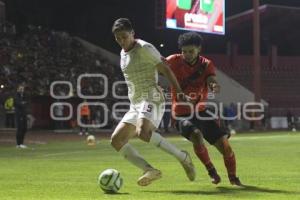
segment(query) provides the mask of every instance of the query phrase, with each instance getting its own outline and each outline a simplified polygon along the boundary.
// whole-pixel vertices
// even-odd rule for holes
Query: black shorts
[[[195,129],[199,129],[202,133],[206,141],[212,145],[216,143],[218,140],[224,136],[230,137],[230,135],[225,129],[221,128],[217,121],[217,119],[212,119],[206,120],[200,119],[194,114],[193,118],[189,118],[185,116],[180,116],[180,119],[176,120],[176,127],[182,136],[188,139],[190,138],[191,133],[193,133]],[[198,115],[202,117],[207,117],[211,116],[207,114],[206,111],[202,111],[204,112],[199,112]]]

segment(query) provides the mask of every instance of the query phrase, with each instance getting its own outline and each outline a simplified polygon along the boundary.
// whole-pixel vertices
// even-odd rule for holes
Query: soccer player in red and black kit
[[[210,159],[206,146],[204,144],[203,138],[207,140],[210,144],[215,146],[219,152],[223,155],[225,165],[227,169],[229,181],[233,185],[243,186],[236,174],[236,162],[235,155],[229,143],[228,138],[229,134],[219,127],[218,123],[213,119],[207,119],[212,116],[208,114],[205,104],[208,94],[208,89],[215,93],[219,92],[220,88],[216,80],[215,66],[210,60],[200,55],[203,38],[200,35],[194,32],[188,32],[179,36],[178,43],[181,54],[170,55],[167,59],[171,69],[175,75],[179,83],[185,94],[191,97],[190,105],[184,105],[181,103],[176,101],[176,94],[174,88],[172,88],[172,111],[173,115],[176,119],[176,127],[182,135],[193,143],[194,151],[198,158],[205,166],[214,184],[218,184],[221,180],[213,164]]]

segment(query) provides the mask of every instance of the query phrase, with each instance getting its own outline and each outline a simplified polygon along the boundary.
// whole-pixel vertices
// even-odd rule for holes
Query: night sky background
[[[28,24],[39,25],[56,30],[66,31],[75,36],[79,36],[106,49],[118,54],[120,50],[111,33],[111,27],[114,20],[121,17],[129,17],[133,23],[136,33],[136,37],[143,39],[159,47],[159,44],[164,43],[165,47],[160,49],[162,54],[174,53],[177,49],[177,38],[179,34],[183,33],[182,31],[167,29],[157,29],[155,26],[155,0],[87,0],[83,1],[77,0],[3,0],[6,4],[6,14],[7,20],[16,24],[19,32],[22,32]],[[225,0],[226,17],[228,17],[252,8],[252,0]],[[269,4],[282,5],[294,7],[300,7],[300,0],[261,0],[259,4]],[[228,38],[228,33],[224,36],[207,34],[203,34],[205,38],[210,38],[210,40],[223,40]],[[225,47],[210,47],[207,44],[206,53],[225,53],[219,52],[227,48]]]

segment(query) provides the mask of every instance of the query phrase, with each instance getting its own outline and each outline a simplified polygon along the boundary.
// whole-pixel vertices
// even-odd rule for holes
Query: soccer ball
[[[121,188],[123,184],[123,180],[118,171],[114,169],[106,169],[99,175],[98,179],[98,183],[101,189],[106,193],[117,193],[120,188]]]
[[[96,145],[96,139],[94,135],[89,135],[86,139],[87,145],[92,146]]]
[[[230,132],[231,135],[235,135],[236,133],[237,132],[233,129],[231,129]]]

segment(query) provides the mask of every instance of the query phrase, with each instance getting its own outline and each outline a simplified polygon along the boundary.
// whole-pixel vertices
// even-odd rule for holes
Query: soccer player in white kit
[[[115,21],[112,28],[112,33],[114,34],[116,42],[122,47],[120,65],[128,87],[128,96],[131,104],[130,109],[124,116],[114,131],[111,137],[111,143],[114,148],[130,162],[144,172],[137,182],[141,186],[147,186],[153,181],[161,178],[161,171],[151,166],[137,151],[133,146],[128,143],[130,138],[137,135],[142,141],[152,144],[172,155],[177,158],[182,165],[188,177],[192,182],[195,178],[195,170],[190,156],[188,152],[179,149],[170,143],[155,131],[158,127],[164,113],[164,98],[162,93],[157,84],[158,71],[167,78],[172,85],[176,88],[178,94],[183,93],[173,73],[163,61],[161,55],[153,45],[142,40],[134,38],[134,31],[128,18],[120,18]],[[186,96],[180,96],[181,100],[185,100]]]

